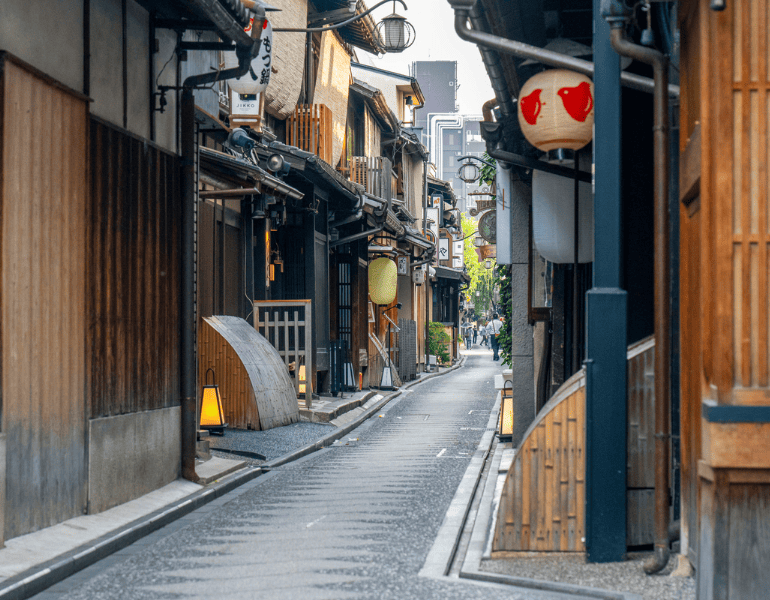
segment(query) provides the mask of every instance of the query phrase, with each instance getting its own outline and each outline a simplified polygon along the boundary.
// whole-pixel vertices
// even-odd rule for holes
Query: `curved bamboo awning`
[[[585,552],[585,428],[586,422],[585,369],[581,369],[566,381],[546,404],[523,436],[505,480],[494,529],[492,551],[497,552],[514,551]],[[649,337],[634,344],[628,348],[628,481],[628,546],[639,546],[652,543],[652,505],[654,482],[654,380],[652,368],[654,360],[654,339]]]
[[[214,316],[203,319],[199,338],[200,372],[200,385],[204,383],[206,370],[210,367],[214,369],[222,398],[223,410],[226,421],[230,427],[244,429],[268,429],[300,421],[296,392],[285,365],[275,348],[244,319],[228,316]]]

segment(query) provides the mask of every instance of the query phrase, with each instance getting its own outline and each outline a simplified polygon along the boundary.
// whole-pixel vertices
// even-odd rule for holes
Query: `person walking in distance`
[[[492,321],[487,326],[488,333],[490,337],[490,341],[493,351],[493,361],[497,361],[499,357],[498,353],[499,349],[498,337],[503,325],[499,318],[498,313],[494,313]]]
[[[472,334],[472,343],[475,344],[477,343],[477,336],[478,332],[477,328],[477,324],[473,323]]]

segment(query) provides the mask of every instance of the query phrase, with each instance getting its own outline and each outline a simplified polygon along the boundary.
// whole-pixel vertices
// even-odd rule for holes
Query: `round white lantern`
[[[272,47],[273,41],[272,26],[269,21],[265,20],[261,24],[263,28],[261,35],[261,44],[258,54],[252,61],[249,71],[241,77],[226,80],[229,86],[234,92],[242,95],[264,93],[269,83],[272,66]],[[224,64],[226,69],[235,68],[239,66],[237,55],[235,51],[224,52]],[[251,17],[249,26],[244,30],[251,35],[251,28],[255,26],[253,17]],[[255,25],[260,26],[260,22]]]
[[[385,257],[381,257],[376,259],[369,264],[369,293],[373,303],[381,305],[387,305],[392,303],[396,297],[397,285],[397,266],[395,262]]]
[[[547,151],[558,148],[579,150],[591,141],[593,134],[594,112],[593,85],[590,79],[584,75],[563,69],[550,69],[533,76],[522,86],[517,105],[518,120],[524,135],[529,142],[540,150]]]
[[[533,172],[532,187],[532,221],[534,246],[542,257],[552,263],[574,263],[574,180],[542,171],[537,170]],[[594,258],[594,227],[593,200],[590,183],[579,182],[578,262],[583,263],[592,262]]]

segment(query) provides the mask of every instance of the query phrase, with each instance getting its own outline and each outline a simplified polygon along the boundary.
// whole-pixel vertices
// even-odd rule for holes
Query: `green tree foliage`
[[[429,354],[437,356],[437,361],[443,364],[449,362],[449,355],[448,346],[451,341],[449,334],[447,333],[443,324],[439,322],[430,322],[428,334],[428,348]]]
[[[503,320],[503,327],[498,335],[499,351],[502,363],[512,368],[512,329],[511,325],[512,317],[512,310],[511,265],[500,265],[497,269],[497,276],[495,279],[495,283],[499,290],[500,304],[500,315]]]
[[[468,274],[471,280],[469,286],[465,292],[467,299],[474,302],[476,314],[487,311],[491,308],[494,296],[495,286],[493,272],[496,261],[492,259],[493,269],[487,269],[479,260],[473,242],[473,233],[477,228],[477,222],[467,217],[463,213],[461,222],[464,239],[464,259]]]

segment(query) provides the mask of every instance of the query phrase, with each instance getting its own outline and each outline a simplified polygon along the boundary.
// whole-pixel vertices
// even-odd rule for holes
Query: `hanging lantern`
[[[215,380],[215,373],[212,367],[206,370],[206,383],[203,387],[200,418],[200,428],[208,430],[212,434],[224,435],[224,429],[227,425],[224,421],[220,392]],[[208,376],[209,370],[212,374],[212,384],[208,385]]]
[[[563,69],[549,69],[530,78],[521,89],[517,108],[519,124],[526,139],[534,146],[543,151],[561,148],[577,150],[582,148],[592,140],[594,118],[593,85],[590,79],[584,75]]]
[[[532,185],[532,222],[534,246],[542,257],[551,263],[574,263],[574,180],[538,170],[533,172]],[[594,257],[594,224],[593,201],[590,183],[579,182],[578,262],[583,263],[592,262]]]
[[[258,55],[252,60],[249,71],[241,77],[226,80],[229,86],[234,92],[243,95],[251,95],[265,92],[270,80],[272,65],[272,26],[266,18],[262,23],[261,43]],[[224,64],[226,69],[235,68],[239,66],[237,54],[233,51],[226,51],[224,55]],[[251,34],[251,29],[254,25],[254,20],[252,16],[249,27],[245,29],[246,33]]]
[[[395,262],[385,257],[381,257],[371,262],[369,266],[369,292],[372,302],[375,304],[385,305],[390,304],[395,300],[397,288],[397,266]]]
[[[412,45],[417,37],[414,28],[405,18],[395,13],[383,18],[381,22],[377,24],[376,30],[379,35],[381,45],[386,52],[392,52],[396,53],[401,52]]]
[[[458,171],[458,177],[463,181],[467,183],[473,183],[478,180],[480,175],[480,171],[477,165],[469,161],[462,164]]]

